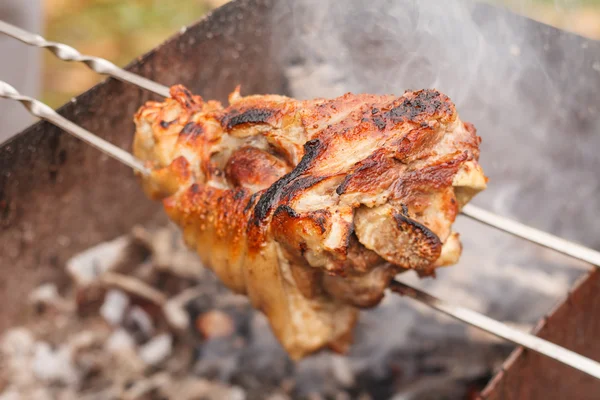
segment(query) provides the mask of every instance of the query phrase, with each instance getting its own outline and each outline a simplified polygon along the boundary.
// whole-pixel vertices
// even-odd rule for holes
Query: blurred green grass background
[[[84,53],[106,58],[121,66],[128,64],[131,60],[155,47],[182,27],[198,20],[208,11],[224,4],[228,0],[44,0],[45,34],[48,39],[69,44]],[[506,6],[514,11],[528,16],[534,19],[596,39],[600,39],[600,0],[490,0],[491,3]],[[103,78],[79,64],[61,62],[45,51],[44,57],[43,100],[53,107],[57,107],[92,86]]]

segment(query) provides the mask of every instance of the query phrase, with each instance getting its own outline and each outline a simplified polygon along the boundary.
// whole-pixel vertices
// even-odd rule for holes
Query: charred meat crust
[[[268,123],[271,118],[275,115],[276,111],[266,108],[249,108],[251,109],[244,110],[232,109],[220,117],[220,122],[224,129],[230,130],[237,126],[245,124]]]
[[[426,89],[410,93],[410,95],[402,97],[399,104],[396,105],[388,111],[383,113],[385,119],[390,121],[395,124],[419,119],[419,117],[431,115],[442,114],[451,115],[453,111],[451,104],[446,96],[435,90]]]
[[[180,132],[180,136],[199,136],[203,134],[204,132],[204,127],[200,124],[193,122],[188,122],[182,129]]]
[[[282,213],[284,213],[288,216],[292,218],[298,218],[300,215],[288,205],[280,205],[275,211],[273,215],[275,217],[279,216]]]
[[[398,230],[408,237],[412,245],[414,245],[417,252],[418,257],[423,260],[423,264],[429,265],[438,258],[441,252],[442,243],[437,235],[425,226],[412,219],[400,213],[393,214]],[[422,265],[411,265],[411,267],[416,268],[423,267]]]
[[[170,121],[166,121],[164,120],[160,122],[160,126],[164,129],[166,129],[172,124],[175,122],[177,122],[177,119],[174,119]]]
[[[284,193],[289,196],[290,192],[287,187],[291,184],[308,169],[313,161],[319,154],[323,147],[320,140],[314,139],[304,144],[304,155],[296,167],[289,173],[284,176],[274,183],[264,192],[254,208],[254,213],[250,223],[258,226],[265,222],[275,204],[276,204]]]

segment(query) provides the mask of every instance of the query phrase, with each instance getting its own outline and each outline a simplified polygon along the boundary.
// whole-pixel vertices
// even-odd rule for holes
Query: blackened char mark
[[[324,179],[323,177],[306,176],[300,177],[294,180],[286,187],[282,190],[281,194],[281,198],[287,201],[291,200],[294,196],[296,194],[301,192],[305,189],[309,188],[316,184],[320,182]]]
[[[402,213],[404,216],[408,216],[408,208],[405,204],[401,203]]]
[[[399,105],[384,113],[384,118],[390,120],[394,123],[397,123],[408,120],[412,120],[422,114],[433,114],[441,110],[439,108],[445,107],[442,111],[446,112],[450,111],[447,104],[441,100],[441,95],[438,91],[428,89],[426,90],[421,90],[415,93],[414,97],[405,97]]]
[[[342,182],[336,189],[336,194],[338,195],[342,195],[345,191],[350,181],[350,180],[354,175],[355,174],[350,174],[346,176]]]
[[[330,218],[330,213],[324,210],[317,210],[319,211],[312,212],[311,215],[312,219],[316,222],[320,229],[323,235],[326,231],[326,223],[329,216]]]
[[[230,130],[234,127],[242,124],[251,123],[267,123],[270,118],[274,115],[275,111],[270,109],[262,108],[254,108],[243,111],[233,110],[226,114],[221,118],[221,124],[226,130]]]
[[[164,121],[164,120],[160,122],[160,126],[165,129],[169,127],[172,124],[177,121],[177,118],[174,119],[170,121]]]
[[[183,88],[182,92],[185,97],[185,104],[186,108],[190,109],[192,108],[192,104],[193,104],[197,103],[194,101],[192,93],[186,88]]]
[[[375,107],[371,109],[371,116],[372,122],[376,125],[379,130],[383,130],[386,126],[386,121],[382,117],[380,114],[380,109]]]
[[[275,182],[266,190],[257,203],[254,209],[254,214],[251,222],[257,226],[267,218],[273,207],[279,200],[289,184],[307,170],[312,162],[319,154],[323,148],[322,144],[318,139],[314,139],[305,143],[304,148],[304,155],[296,167],[289,173],[285,175]]]
[[[384,119],[379,116],[376,116],[372,118],[374,123],[378,128],[379,130],[383,130],[386,126],[386,123]]]
[[[293,218],[298,218],[299,214],[289,206],[287,205],[281,205],[279,206],[278,206],[274,213],[274,217],[275,216],[281,213],[285,213],[289,216]]]
[[[243,188],[239,188],[241,189],[236,190],[234,194],[234,200],[239,200],[246,196],[246,190]]]
[[[419,232],[425,236],[427,243],[437,246],[441,246],[441,242],[438,236],[425,226],[414,220],[400,213],[396,213],[394,216],[397,226],[401,231],[406,231],[408,227],[408,229],[414,232]]]
[[[204,133],[204,129],[202,125],[194,122],[188,122],[182,129],[180,133],[180,135],[186,135],[193,136],[193,137],[201,135]]]
[[[253,194],[252,194],[247,204],[244,209],[244,213],[248,212],[254,205],[255,202],[257,197],[261,194],[261,192],[257,192]]]

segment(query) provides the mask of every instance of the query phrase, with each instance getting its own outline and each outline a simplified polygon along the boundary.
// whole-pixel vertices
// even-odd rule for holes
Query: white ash
[[[41,285],[29,294],[29,301],[34,304],[50,304],[56,301],[56,299],[60,297],[56,285],[48,283]]]
[[[115,268],[127,255],[127,250],[131,243],[131,238],[127,235],[115,239],[109,242],[102,243],[76,255],[67,262],[66,270],[75,281],[77,285],[84,286],[94,283],[100,275]]]
[[[143,376],[143,372],[146,367],[146,363],[140,358],[137,345],[132,335],[122,328],[117,328],[108,338],[104,344],[103,351],[110,355],[110,361],[106,366],[112,373],[114,377],[113,386],[118,387],[125,384],[132,379],[141,379]]]
[[[145,363],[152,366],[160,364],[162,362],[172,354],[173,339],[170,334],[165,333],[155,337],[139,348],[139,356]]]
[[[48,383],[57,383],[65,385],[78,385],[81,380],[81,374],[73,363],[73,356],[72,349],[67,346],[62,346],[54,350],[48,343],[42,342],[38,342],[35,346],[32,371],[38,379]]]
[[[287,398],[374,398],[392,395],[395,386],[417,379],[421,373],[413,360],[418,353],[422,363],[433,365],[434,370],[457,371],[461,377],[471,378],[467,365],[488,371],[494,365],[490,360],[501,361],[506,353],[492,350],[499,343],[480,336],[474,343],[463,339],[469,335],[463,326],[438,320],[438,315],[416,308],[409,300],[387,295],[381,306],[362,314],[355,332],[355,344],[347,356],[324,352],[296,363],[292,362],[276,340],[264,315],[251,308],[247,298],[233,294],[221,285],[209,271],[200,279],[190,279],[186,274],[174,277],[169,289],[155,272],[152,257],[138,266],[130,268],[130,274],[106,272],[93,285],[78,289],[85,291],[107,284],[104,302],[91,321],[102,322],[100,326],[87,325],[76,317],[73,309],[70,317],[58,324],[61,314],[44,315],[60,330],[76,329],[80,334],[67,334],[52,348],[44,337],[52,334],[52,329],[44,329],[33,336],[25,330],[9,339],[23,344],[10,353],[10,365],[15,365],[28,356],[16,357],[19,353],[29,354],[29,360],[39,359],[34,373],[31,360],[21,362],[22,387],[31,393],[36,390],[47,390],[49,398],[83,398],[83,387],[90,400],[111,397],[140,398],[160,393],[169,398],[192,399],[195,391],[206,393],[206,398],[261,399],[272,395]],[[152,316],[135,302],[140,299],[153,306],[158,314]],[[42,368],[39,360],[50,360],[43,365],[64,365],[59,372]],[[390,375],[391,365],[400,368],[405,378]],[[15,391],[15,384],[4,388],[7,395]],[[36,343],[44,343],[36,355],[32,349]],[[453,343],[448,347],[436,348],[436,343]],[[211,318],[220,323],[220,327],[212,326]],[[173,246],[173,251],[184,251]],[[138,294],[151,292],[152,296]],[[388,391],[379,393],[381,387]]]
[[[123,291],[114,289],[107,292],[103,303],[100,309],[100,314],[106,321],[112,325],[119,325],[122,321],[130,302],[129,298]]]
[[[136,346],[135,340],[124,328],[119,328],[110,335],[105,344],[105,349],[109,352],[113,353],[117,353],[130,350],[135,350]]]

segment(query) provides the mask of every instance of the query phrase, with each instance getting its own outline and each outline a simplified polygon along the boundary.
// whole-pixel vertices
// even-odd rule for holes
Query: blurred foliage
[[[182,27],[198,20],[208,11],[223,2],[204,0],[45,0],[45,34],[49,39],[69,44],[83,53],[107,58],[119,66],[124,66],[140,55],[155,47]],[[104,78],[75,63],[64,63],[47,53],[45,53],[44,100],[52,106],[57,107]]]
[[[45,34],[49,39],[66,43],[87,54],[105,57],[120,66],[128,64],[131,60],[155,47],[182,27],[198,20],[208,11],[227,2],[227,0],[44,0],[46,28]],[[487,0],[493,3],[506,6],[515,12],[526,15],[537,20],[593,38],[600,39],[600,0]],[[59,106],[104,78],[96,74],[79,64],[61,62],[46,52],[44,55],[45,67],[43,99],[55,108]]]

